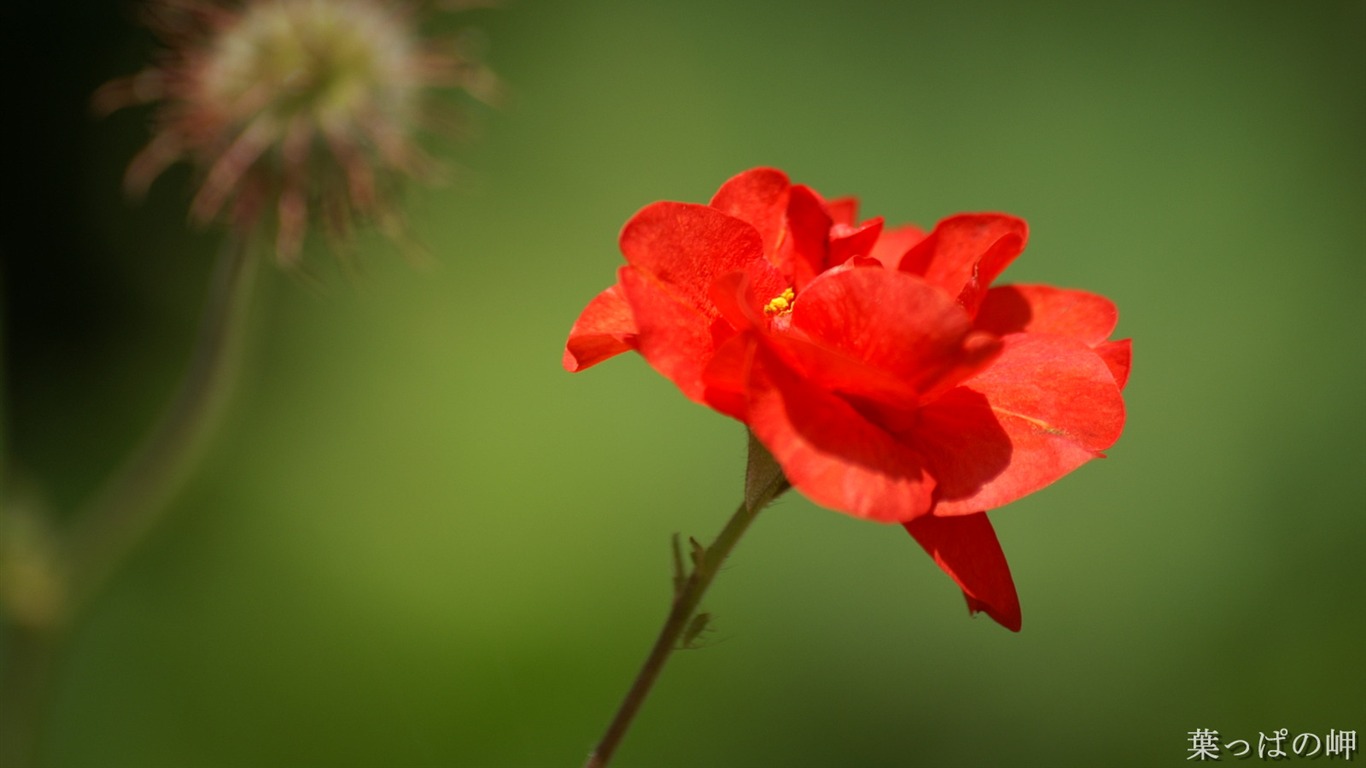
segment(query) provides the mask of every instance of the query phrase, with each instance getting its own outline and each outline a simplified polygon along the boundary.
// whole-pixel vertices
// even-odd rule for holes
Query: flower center
[[[785,315],[790,313],[795,297],[793,289],[789,287],[783,291],[780,295],[772,299],[765,305],[764,310],[765,315],[772,317]]]

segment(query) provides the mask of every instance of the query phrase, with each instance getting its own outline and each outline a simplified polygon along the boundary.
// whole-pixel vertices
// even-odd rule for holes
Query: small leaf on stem
[[[681,544],[681,535],[676,532],[671,536],[673,560],[673,577],[674,593],[676,597],[683,592],[687,581],[688,575],[683,563]]]
[[[706,549],[693,537],[689,537],[690,551],[690,556],[693,563],[694,569],[699,568],[706,553]]]
[[[691,650],[700,648],[699,640],[701,635],[710,629],[709,624],[711,617],[710,612],[700,612],[692,618],[685,629],[679,645],[679,649]]]

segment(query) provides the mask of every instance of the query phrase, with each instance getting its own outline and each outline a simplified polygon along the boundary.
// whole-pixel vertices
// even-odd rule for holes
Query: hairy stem
[[[758,487],[747,488],[747,500],[741,504],[713,543],[696,558],[692,573],[676,590],[670,612],[649,654],[600,742],[588,758],[584,768],[605,768],[642,705],[672,652],[678,647],[682,636],[722,564],[760,511],[789,486],[780,472],[775,472]],[[757,443],[751,441],[751,456]]]

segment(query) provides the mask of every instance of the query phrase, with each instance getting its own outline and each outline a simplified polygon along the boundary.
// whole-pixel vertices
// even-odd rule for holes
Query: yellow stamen
[[[769,316],[780,315],[790,312],[792,304],[795,299],[795,295],[793,289],[789,287],[783,291],[780,295],[770,300],[764,309],[765,314]]]

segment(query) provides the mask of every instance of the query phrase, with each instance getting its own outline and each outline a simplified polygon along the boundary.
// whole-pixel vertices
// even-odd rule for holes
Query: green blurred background
[[[1216,728],[1228,739],[1366,727],[1366,346],[1362,339],[1366,266],[1366,2],[938,3],[523,1],[472,14],[514,99],[501,111],[474,110],[477,137],[441,146],[457,183],[409,195],[415,233],[437,256],[434,269],[413,269],[378,237],[362,241],[362,279],[348,283],[316,251],[323,289],[265,269],[245,376],[222,431],[170,517],[102,596],[73,634],[47,718],[50,766],[575,766],[594,744],[644,655],[668,606],[670,533],[712,538],[740,498],[743,428],[688,401],[633,355],[573,377],[559,367],[564,337],[581,307],[615,275],[617,230],[637,208],[657,199],[704,201],[729,175],[772,164],[828,195],[859,195],[865,214],[927,224],[959,210],[1007,210],[1030,221],[1031,245],[1003,279],[1085,288],[1113,297],[1136,348],[1127,431],[1109,457],[994,515],[1024,603],[1022,634],[967,616],[960,593],[904,533],[825,511],[792,494],[760,517],[706,601],[717,628],[706,648],[676,655],[618,755],[620,766],[1180,765],[1191,729]],[[83,497],[158,412],[186,360],[217,237],[184,226],[191,174],[172,171],[138,207],[120,197],[121,168],[147,138],[145,110],[93,121],[86,100],[100,82],[138,69],[153,49],[128,3],[86,2],[7,9],[18,80],[11,101],[5,268],[6,455],[62,509]]]

